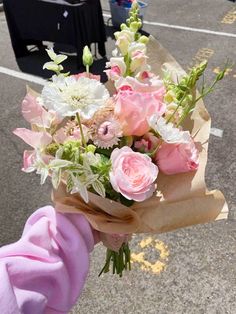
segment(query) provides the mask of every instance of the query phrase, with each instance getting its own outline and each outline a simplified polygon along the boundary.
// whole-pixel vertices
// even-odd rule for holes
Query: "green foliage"
[[[182,77],[182,79],[176,84],[171,80],[170,76],[166,75],[164,79],[164,82],[167,90],[167,94],[165,98],[166,102],[175,102],[177,105],[176,109],[167,121],[167,123],[172,121],[173,118],[179,107],[183,107],[182,114],[176,126],[180,126],[188,115],[194,110],[195,106],[199,100],[203,98],[211,92],[212,92],[217,82],[223,79],[227,68],[226,65],[223,70],[218,74],[216,76],[213,82],[207,87],[204,83],[204,78],[203,81],[203,85],[200,91],[200,96],[196,98],[196,93],[197,83],[201,77],[203,77],[205,71],[207,67],[207,61],[203,61],[202,63],[192,68],[189,73]]]
[[[60,145],[56,143],[52,143],[50,144],[46,147],[45,152],[47,154],[55,157],[56,153],[60,146]]]
[[[74,162],[78,162],[80,161],[81,143],[80,141],[71,140],[64,143],[63,148],[62,159],[63,159]]]

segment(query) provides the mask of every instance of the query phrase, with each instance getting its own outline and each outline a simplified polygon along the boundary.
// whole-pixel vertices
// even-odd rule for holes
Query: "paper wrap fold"
[[[57,191],[53,191],[53,200],[58,211],[65,212],[74,212],[83,213],[94,228],[102,232],[109,233],[142,233],[146,232],[161,233],[192,225],[209,222],[218,219],[223,219],[227,218],[228,210],[223,194],[218,190],[208,191],[205,184],[205,169],[207,161],[207,152],[211,119],[202,101],[200,100],[191,116],[185,124],[183,128],[190,131],[200,151],[199,169],[195,172],[191,172],[174,175],[169,175],[159,174],[157,180],[157,189],[158,193],[154,194],[150,199],[140,203],[137,202],[129,208],[117,202],[102,198],[89,192],[89,203],[85,204],[78,194],[74,195],[66,193],[65,185],[61,184]],[[174,59],[153,37],[150,37],[148,48],[149,63],[152,67],[152,71],[157,74],[162,75],[161,68],[164,65],[168,70],[172,72],[173,77],[180,77],[185,73],[178,63]],[[112,85],[107,85],[112,95],[113,92]]]

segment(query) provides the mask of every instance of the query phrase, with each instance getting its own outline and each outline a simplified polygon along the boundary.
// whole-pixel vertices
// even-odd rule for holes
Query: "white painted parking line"
[[[222,138],[223,134],[223,130],[218,128],[211,128],[210,130],[210,134],[211,134],[218,137]]]
[[[169,24],[155,22],[147,21],[144,20],[143,23],[149,25],[162,27],[166,28],[177,29],[187,31],[203,33],[211,35],[225,36],[226,37],[236,38],[236,34],[232,33],[223,32],[213,31],[212,30],[195,28],[182,26]],[[103,14],[103,16],[107,18],[111,18],[111,15],[109,14]]]
[[[1,73],[17,78],[27,81],[35,83],[40,85],[44,85],[46,81],[47,80],[42,79],[42,78],[32,75],[21,72],[20,72],[3,67],[0,66],[0,73]]]

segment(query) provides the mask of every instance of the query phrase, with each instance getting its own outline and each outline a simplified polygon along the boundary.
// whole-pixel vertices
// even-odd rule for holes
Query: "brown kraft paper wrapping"
[[[159,173],[157,180],[157,192],[149,199],[143,202],[137,202],[130,207],[127,207],[117,202],[102,198],[89,192],[89,203],[85,204],[78,194],[74,195],[68,194],[66,191],[65,185],[61,184],[57,191],[53,191],[52,197],[55,204],[55,208],[60,212],[83,213],[94,228],[102,232],[109,233],[118,233],[122,234],[151,232],[156,233],[161,233],[192,225],[209,222],[214,220],[227,218],[228,210],[223,194],[219,190],[208,191],[205,184],[205,169],[207,161],[207,152],[211,119],[202,101],[199,101],[194,111],[191,116],[185,124],[183,128],[190,131],[195,141],[200,152],[199,169],[195,172],[191,172],[168,176],[163,174]],[[157,74],[161,75],[161,67],[163,66],[172,72],[173,77],[181,77],[185,72],[168,52],[151,36],[148,46],[149,63],[152,67],[152,71]],[[112,94],[113,91],[111,84],[106,84]]]

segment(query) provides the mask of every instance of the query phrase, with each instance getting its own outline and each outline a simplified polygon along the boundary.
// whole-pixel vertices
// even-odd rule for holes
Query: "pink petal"
[[[58,119],[56,112],[50,111],[48,111],[41,106],[38,102],[35,96],[29,93],[27,93],[27,94],[22,102],[22,114],[26,121],[27,121],[32,124],[35,124],[41,127],[48,128],[49,128],[52,122],[53,121],[57,123],[59,123],[62,121]]]
[[[23,156],[23,166],[22,171],[26,171],[28,168],[32,166],[36,157],[35,152],[36,151],[30,150],[32,151],[26,150],[25,149]]]
[[[14,130],[13,133],[19,137],[29,145],[34,148],[39,148],[44,147],[50,143],[51,143],[52,139],[52,136],[49,134],[45,132],[36,132],[29,130],[25,128],[18,128]]]

